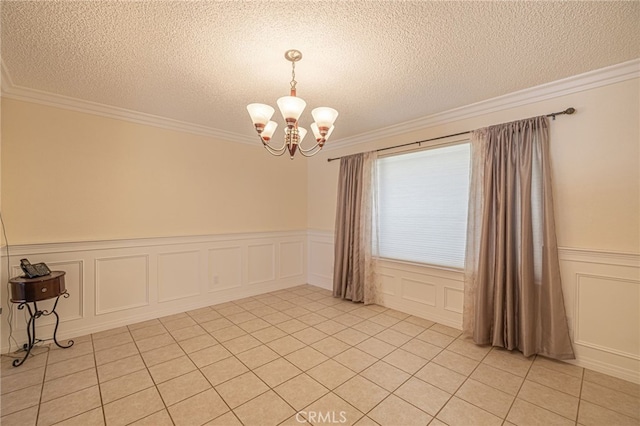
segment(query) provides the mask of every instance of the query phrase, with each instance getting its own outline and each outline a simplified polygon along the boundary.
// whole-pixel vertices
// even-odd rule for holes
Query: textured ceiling
[[[340,112],[332,139],[337,140],[640,57],[640,2],[445,2],[437,1],[389,2],[367,1],[346,2],[151,1],[139,2],[110,1],[2,1],[2,60],[14,85],[188,122],[256,138],[245,107],[251,101],[274,105],[277,98],[287,94],[292,70],[282,54],[291,47],[302,51],[304,58],[296,66],[298,93],[309,105],[301,123],[308,128],[311,107],[332,106]],[[283,124],[277,111],[276,120]]]

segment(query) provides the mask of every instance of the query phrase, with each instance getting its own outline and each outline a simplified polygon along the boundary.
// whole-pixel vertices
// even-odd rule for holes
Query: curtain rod
[[[463,135],[471,133],[471,131],[462,132],[433,138],[403,144],[377,149],[376,152],[378,152],[403,147],[433,141],[447,138],[457,136]],[[546,115],[546,117],[550,117],[554,120],[557,115],[570,115],[575,113],[575,108],[570,107],[562,111],[551,113]],[[327,161],[329,162],[343,158],[344,157],[338,157],[334,158],[328,158]]]

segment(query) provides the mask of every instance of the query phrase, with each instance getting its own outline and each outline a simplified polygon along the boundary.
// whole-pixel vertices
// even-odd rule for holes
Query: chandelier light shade
[[[285,58],[292,63],[292,75],[290,95],[279,98],[277,104],[285,122],[284,135],[284,143],[280,148],[274,148],[270,143],[277,128],[278,124],[271,120],[275,111],[273,107],[265,104],[253,103],[247,106],[250,117],[264,147],[273,155],[280,156],[287,152],[292,160],[297,152],[308,158],[320,151],[334,130],[334,123],[339,113],[335,109],[326,107],[319,107],[312,110],[312,116],[315,121],[311,126],[312,131],[316,141],[315,145],[305,149],[301,145],[302,141],[306,135],[307,130],[299,126],[298,122],[306,106],[306,101],[296,96],[295,63],[302,58],[302,54],[297,50],[288,50],[285,54]]]

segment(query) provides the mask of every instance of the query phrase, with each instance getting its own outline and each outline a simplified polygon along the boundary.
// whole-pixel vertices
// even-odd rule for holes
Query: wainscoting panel
[[[160,253],[158,256],[158,302],[166,302],[198,295],[200,292],[200,251],[186,251],[188,252]]]
[[[96,315],[100,315],[149,305],[149,256],[145,254],[95,259],[96,308]]]
[[[3,267],[1,279],[5,284],[10,276],[20,276],[19,259],[27,257],[32,263],[45,262],[54,270],[66,270],[65,282],[70,298],[60,298],[57,308],[61,321],[58,335],[59,341],[125,325],[303,284],[307,283],[307,231],[275,232],[84,242],[10,246],[10,273]],[[13,304],[12,334],[20,347],[26,340],[24,313]],[[49,338],[53,332],[53,318],[48,317],[37,320],[37,334],[39,338]],[[8,315],[2,315],[2,336],[8,336]],[[2,339],[2,353],[16,348],[8,346],[7,339]],[[0,286],[3,303],[8,297],[6,286]],[[52,301],[38,303],[39,308],[47,309]],[[2,262],[7,262],[6,248],[2,254]]]
[[[387,282],[394,282],[396,290],[392,293],[384,290],[383,295],[384,306],[391,308],[457,328],[461,328],[462,320],[461,298],[452,297],[453,291],[463,292],[463,272],[412,263],[395,261],[387,259],[382,259],[378,261],[379,274],[383,276]]]
[[[402,299],[428,305],[434,307],[436,306],[436,284],[423,280],[419,280],[403,277],[400,279],[402,291]]]
[[[463,313],[463,309],[464,291],[460,289],[451,287],[444,286],[444,302],[443,306],[445,310],[456,313],[461,314]]]
[[[248,276],[250,285],[257,284],[275,280],[275,244],[270,244],[249,245],[248,249],[249,251],[248,257],[249,263]]]
[[[303,273],[304,259],[304,244],[300,241],[294,241],[290,242],[282,242],[279,246],[280,252],[279,256],[281,260],[279,263],[280,266],[279,271],[279,278],[285,278],[299,276]]]
[[[379,279],[381,284],[382,294],[390,296],[396,296],[396,291],[397,281],[395,277],[391,274],[379,273]]]
[[[309,231],[308,236],[309,257],[307,261],[309,273],[308,278],[308,282],[313,285],[327,289],[332,290],[333,270],[334,246],[333,233],[325,231]]]
[[[640,311],[637,306],[640,299],[640,281],[606,276],[577,274],[576,281],[575,342],[578,344],[640,360]],[[610,312],[606,316],[587,314],[599,311]]]
[[[566,310],[577,359],[576,364],[631,381],[640,383],[640,255],[635,254],[565,248],[561,248],[559,254]]]
[[[240,287],[242,283],[242,250],[240,246],[230,247],[213,249],[209,250],[209,291],[215,291]]]
[[[84,294],[83,277],[83,260],[72,260],[70,261],[61,261],[47,262],[47,264],[52,270],[65,271],[65,287],[70,296],[64,299],[64,303],[60,301],[56,310],[59,314],[61,318],[61,322],[71,321],[83,318],[84,314],[84,307],[83,298]],[[49,321],[53,323],[55,319],[51,318]]]

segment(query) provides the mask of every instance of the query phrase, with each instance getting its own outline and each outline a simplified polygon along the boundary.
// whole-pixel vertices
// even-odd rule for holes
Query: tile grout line
[[[522,400],[528,403],[544,410],[552,413],[563,418],[571,421],[577,424],[578,412],[576,410],[576,419],[572,419],[564,415],[551,410],[547,407],[544,407],[536,403],[523,399]],[[531,380],[530,381],[538,385],[543,387],[569,396],[578,399],[578,407],[580,406],[581,396],[577,397],[563,391],[559,390],[538,382]],[[517,399],[520,391],[526,382],[530,371],[533,366],[533,361],[529,368],[521,386],[520,387],[516,396]],[[534,361],[538,356],[536,353]],[[583,380],[581,380],[581,390],[582,386]],[[582,374],[584,377],[584,368]]]
[[[392,324],[387,326],[383,326],[382,324],[376,323],[384,328],[375,334],[374,335],[370,335],[367,333],[362,332],[354,328],[353,327],[378,315],[382,314],[389,309],[387,307],[385,310],[378,312],[374,315],[365,318],[360,316],[354,315],[357,317],[361,319],[361,321],[359,321],[350,325],[347,325],[343,323],[339,323],[342,325],[345,325],[345,329],[342,330],[332,335],[328,335],[327,337],[334,337],[335,339],[335,334],[339,333],[347,329],[351,329],[357,332],[367,335],[367,337],[363,341],[367,340],[387,330],[392,329],[392,327],[403,321],[404,321],[412,315],[407,315],[402,319],[396,318],[398,317],[392,317],[399,320]],[[342,339],[337,339],[344,343],[350,346],[348,347],[350,348],[345,349],[334,355],[327,358],[333,360],[339,364],[339,365],[343,366],[351,371],[355,373],[356,374],[352,377],[339,384],[335,389],[327,389],[329,390],[328,394],[333,394],[334,395],[341,400],[354,408],[360,412],[361,412],[358,408],[354,406],[349,402],[336,393],[334,392],[337,388],[350,380],[354,377],[359,376],[363,378],[364,380],[371,381],[365,377],[360,375],[361,372],[358,372],[353,370],[339,361],[335,359],[334,358],[347,351],[352,348],[354,348],[358,349],[356,343],[356,345],[351,345],[351,344],[341,340]],[[328,320],[334,320],[335,317],[340,316],[345,314],[349,314],[353,311],[359,309],[366,306],[367,305],[362,305],[362,307],[357,307],[353,309],[351,309],[347,311],[342,311],[342,313],[331,318],[324,317]],[[363,417],[367,416],[369,412],[370,412],[374,409],[391,395],[395,392],[395,390],[388,393],[390,394],[388,395],[384,398],[377,404],[369,410],[367,412],[363,412]],[[314,325],[310,325],[307,323],[304,324],[308,326],[305,329],[299,330],[293,333],[289,333],[288,336],[290,336],[295,339],[294,335],[293,334],[304,330],[307,328],[312,328],[316,330],[317,330]],[[398,367],[393,366],[387,362],[383,360],[383,358],[390,354],[385,354],[382,358],[373,357],[377,359],[378,360],[376,362],[380,361],[392,367],[396,368]],[[392,353],[401,348],[402,344],[401,346],[397,346],[393,344],[391,344],[383,340],[382,339],[383,342],[388,344],[395,347],[394,348],[390,353]],[[396,390],[413,377],[414,377],[415,373],[411,375],[402,383],[402,384],[396,387]],[[412,336],[401,332],[397,332],[399,333],[410,338],[409,341],[414,339],[418,337],[416,336]],[[300,375],[301,374],[306,374],[306,371],[302,371],[301,373],[291,378],[284,382],[282,383],[285,383],[290,380]],[[309,404],[310,405],[325,397],[327,394],[324,394],[324,395],[320,397],[314,401]],[[427,328],[425,328],[426,331],[438,323],[435,323],[433,324]],[[418,407],[415,408],[419,409],[421,412],[425,412],[425,414],[429,415],[429,413],[426,413],[425,411]],[[305,347],[313,347],[303,342],[301,342],[305,344]],[[439,353],[443,351],[446,347],[444,348],[440,348],[440,352]],[[454,339],[449,345],[454,342],[457,338],[454,337]],[[415,407],[411,402],[405,401],[406,402]],[[250,401],[250,400],[242,404],[240,405],[243,405]],[[284,358],[284,356],[280,356],[279,358]],[[289,402],[285,400],[284,400],[287,404]],[[380,386],[375,383],[373,383],[377,386]],[[277,395],[277,391],[274,390],[274,391]],[[285,361],[289,361],[286,358],[285,359]],[[429,360],[428,359],[427,363],[431,361]],[[311,311],[311,313],[316,313],[312,311]],[[434,330],[432,331],[436,332],[438,331]],[[271,361],[269,362],[274,362],[275,360]],[[386,389],[382,388],[386,391],[388,391]],[[435,419],[435,416],[431,417]],[[315,380],[312,376],[311,378]],[[397,398],[398,396],[394,394]],[[295,410],[294,406],[292,408]],[[363,342],[360,342],[357,344],[361,343]],[[322,362],[326,362],[326,360]],[[405,400],[401,398],[403,401]],[[254,399],[257,398],[256,396]],[[316,325],[320,323],[315,324]],[[418,324],[413,324],[416,325]],[[454,336],[449,336],[452,337]],[[321,339],[322,340],[325,338]]]
[[[421,408],[417,406],[411,402],[406,400],[400,396],[395,394],[395,392],[410,380],[414,378],[428,384],[433,387],[446,393],[450,393],[449,392],[441,389],[437,386],[428,382],[426,382],[418,377],[414,375],[427,365],[433,361],[433,359],[439,355],[458,339],[462,334],[458,335],[460,336],[454,338],[451,342],[444,347],[440,347],[436,345],[431,345],[439,347],[440,351],[425,363],[425,365],[419,368],[416,372],[412,374],[403,382],[399,385],[392,391],[390,391],[388,395],[365,414],[366,416],[378,406],[392,395],[396,397],[425,413],[431,417],[430,423],[435,419],[440,412],[448,403],[455,395],[456,392],[463,386],[466,381],[480,364],[481,360],[478,364],[474,369],[456,389],[450,396],[447,400],[438,411],[436,414],[432,415]],[[388,363],[381,358],[380,357],[379,361],[384,362],[388,365],[390,365],[395,368],[398,368]],[[434,363],[448,370],[453,371],[448,368],[437,363]],[[439,323],[435,323],[428,328],[424,330],[430,330],[434,325]],[[490,351],[482,358],[487,356]],[[417,336],[412,338],[413,341]],[[401,347],[396,347],[396,350],[400,348]],[[436,329],[432,331],[437,332]],[[464,356],[459,354],[457,355]],[[479,406],[478,408],[482,409]],[[444,333],[439,333],[442,334]],[[449,336],[452,337],[454,336]],[[430,342],[425,342],[428,343]],[[492,414],[494,413],[489,413]]]
[[[518,388],[517,392],[515,393],[514,398],[511,404],[510,405],[504,420],[505,422],[511,412],[521,390],[526,382],[528,376],[530,371],[534,364],[536,359],[537,359],[537,355],[534,355],[533,359],[527,370],[526,374],[523,378],[522,382]],[[549,411],[551,410],[546,410]]]
[[[298,341],[304,345],[302,348],[295,350],[287,354],[283,355],[279,354],[278,352],[279,357],[274,360],[268,362],[262,365],[266,365],[276,361],[279,359],[283,359],[287,362],[291,364],[301,372],[283,382],[277,385],[276,387],[281,385],[303,374],[307,374],[308,376],[307,372],[299,368],[286,359],[285,356],[298,350],[299,350],[303,349],[307,347],[311,347],[311,345],[307,344],[306,343],[301,341],[294,336],[292,335],[300,331],[306,330],[308,328],[312,328],[315,330],[317,330],[314,326],[304,323],[307,327],[292,333],[288,333],[284,336],[280,337],[283,338],[288,336]],[[301,412],[298,410],[289,403],[286,399],[282,398],[278,392],[258,376],[256,374],[256,377],[264,383],[269,388],[266,391],[244,402],[237,407],[235,408],[239,408],[241,406],[246,404],[262,395],[263,395],[271,390],[290,407],[297,413]],[[328,394],[332,394],[341,399],[346,403],[351,406],[353,406],[347,401],[346,401],[338,395],[334,393],[332,389],[328,389],[329,392],[323,395],[311,402],[306,406],[308,406],[314,403],[323,398]],[[254,370],[250,368],[240,360],[237,356],[238,355],[252,349],[248,349],[247,351],[244,351],[237,354],[232,354],[235,358],[247,368],[250,370],[248,371],[254,374],[253,371]],[[225,383],[234,379],[235,377],[233,378],[228,380],[222,383]],[[280,423],[286,422],[289,418],[285,419]],[[275,327],[280,329],[281,331],[286,332],[278,327],[275,324]],[[264,343],[260,343],[268,347],[268,344]],[[224,346],[224,342],[220,342],[221,345]],[[313,380],[317,382],[314,378],[310,376],[312,380]],[[304,415],[303,414],[303,418],[308,421]],[[328,357],[328,359],[333,359],[333,357]],[[340,352],[341,353],[349,349],[345,349],[344,351]],[[326,386],[325,386],[320,383],[322,386],[326,388]],[[284,314],[282,310],[277,312],[281,312]],[[251,335],[251,333],[247,333],[247,335]],[[310,311],[310,313],[315,313],[312,311]],[[330,318],[325,319],[329,321]],[[238,324],[233,323],[237,326]],[[336,354],[335,356],[339,355],[340,354]],[[228,341],[232,340],[234,339],[230,339]],[[275,340],[273,341],[277,340],[279,339],[273,339]],[[224,347],[228,350],[228,348]],[[233,322],[232,320],[229,321]],[[325,361],[322,362],[326,362],[326,359]],[[341,362],[340,365],[342,365]],[[225,314],[220,314],[223,315]],[[238,323],[241,324],[243,323]],[[345,327],[348,328],[350,327]],[[350,346],[353,347],[355,346]],[[338,362],[340,361],[335,361]],[[242,373],[245,374],[247,373]],[[358,374],[357,372],[356,375]],[[238,377],[240,376],[235,376]]]
[[[161,393],[156,382],[151,373],[150,368],[141,351],[136,340],[131,332],[132,330],[127,326],[129,332],[140,357],[147,373],[151,379],[153,387],[160,398],[162,402],[164,409],[159,410],[141,418],[129,423],[133,423],[145,418],[149,417],[161,411],[165,410],[171,421],[174,426],[175,422]],[[158,321],[162,328],[164,328],[174,341],[176,343],[177,343],[166,327],[162,321]],[[132,394],[125,396],[126,397],[130,396],[141,391],[139,391]],[[149,338],[153,338],[159,335],[149,336]],[[169,346],[167,345],[154,349],[158,349],[162,347]],[[152,387],[146,388],[148,389]]]
[[[399,397],[393,393],[414,376],[410,375],[408,378],[399,385],[392,391],[389,391],[376,383],[373,384],[383,389],[389,393],[389,394],[376,404],[372,408],[365,412],[364,411],[362,417],[366,417],[370,419],[376,423],[372,418],[367,415],[386,400],[392,395]],[[367,339],[366,339],[361,342],[357,344],[359,344],[371,338],[373,338],[383,332],[390,329],[395,325],[404,320],[399,320],[399,321],[391,325],[384,328],[379,332],[373,335],[369,335],[366,333],[360,332],[368,335]],[[392,367],[397,368],[382,359],[387,356],[391,353],[400,348],[399,346],[391,345],[396,347],[392,351],[386,354],[381,358],[374,356],[378,360],[371,365],[377,364],[375,363],[379,362],[383,362]],[[356,372],[356,376],[359,376],[368,381],[374,383],[366,377],[360,375],[361,372]],[[371,320],[369,319],[373,317],[369,317],[353,325],[357,325],[365,321]],[[340,395],[336,394],[336,396],[340,398],[347,403],[352,406],[352,404],[345,400]],[[329,359],[332,359],[341,354],[345,352],[350,349],[346,349],[346,350],[339,353]],[[350,378],[336,387],[342,386],[342,385],[353,378]],[[391,344],[381,339],[377,339],[387,344],[392,345]],[[425,411],[418,407],[417,408],[421,411],[428,415]],[[383,311],[377,314],[383,314],[386,311]],[[406,402],[415,407],[416,406],[406,401]],[[365,351],[362,351],[372,356],[372,355]],[[375,323],[379,325],[384,327],[382,324]],[[353,345],[352,348],[356,348],[356,345]],[[363,371],[369,368],[370,366],[362,370]],[[343,364],[336,360],[339,364],[343,365]],[[352,328],[351,326],[347,326],[347,328]],[[357,407],[353,407],[359,410],[360,411]],[[415,338],[414,336],[411,340]],[[333,393],[333,390],[330,391]],[[432,328],[430,327],[426,329]],[[344,366],[348,368],[350,367]],[[403,401],[405,400],[401,398]],[[409,317],[410,315],[406,316]],[[400,370],[403,371],[405,370]]]
[[[98,367],[95,348],[93,335],[90,335],[90,340],[92,347],[92,353],[94,360],[94,366],[96,375],[99,397],[100,395],[100,408],[102,413],[102,417],[105,425],[107,425],[106,414],[104,408],[104,404],[102,392],[102,388],[100,385],[100,379],[98,373]]]
[[[292,409],[297,413],[300,411],[291,405],[288,401],[281,397],[279,393],[261,378],[256,374],[253,371],[254,369],[245,364],[242,360],[238,358],[238,354],[239,355],[252,349],[254,348],[251,348],[237,354],[232,353],[232,356],[239,362],[247,368],[249,372],[255,375],[258,379],[259,380],[267,386],[267,390],[253,397],[239,405],[236,409],[254,400],[262,395],[266,394],[267,392],[271,391],[281,399]],[[255,368],[259,368],[265,365],[267,365],[280,359],[282,359],[285,361],[290,363],[285,357],[287,355],[281,355],[280,353],[276,352],[279,356],[279,357],[264,364],[260,366],[259,366]],[[293,379],[305,373],[306,372],[302,370],[298,368],[298,367],[291,363],[291,364],[301,372],[292,377],[288,379],[284,382],[277,385],[276,387]],[[309,345],[295,338],[292,334],[293,333],[288,333],[284,336],[280,337],[281,338],[287,337],[287,336],[291,337],[297,341],[299,341],[305,345],[304,347],[308,347]],[[272,350],[274,349],[268,346],[269,342],[265,343],[257,339],[261,344],[268,347]],[[236,376],[236,377],[230,379],[217,385],[218,386],[224,383],[226,383],[240,376]],[[231,411],[237,419],[237,416],[234,411],[235,409],[231,409],[230,405],[229,407]],[[252,334],[243,329],[247,335],[251,336],[255,338]],[[220,342],[221,345],[225,347],[225,349],[230,350],[224,344],[224,342]],[[268,323],[271,325],[269,326],[274,326],[284,332],[286,332],[275,325]],[[245,321],[241,323],[234,323],[234,325],[239,326],[238,324],[241,324],[248,321]],[[277,424],[280,424],[287,421],[289,418],[288,416],[284,421]],[[324,395],[319,398],[316,401],[324,397]],[[229,318],[223,315],[225,314],[220,314],[222,315],[226,318],[228,319]],[[247,372],[240,374],[242,375],[247,374]],[[274,341],[280,339],[278,338],[273,340],[271,341]],[[230,341],[235,339],[230,339],[226,341]],[[278,312],[285,313],[282,311],[276,311]],[[242,422],[239,418],[238,420],[242,423]],[[233,324],[233,320],[228,320],[231,321]],[[242,308],[242,306],[238,305],[238,306]],[[270,306],[268,305],[264,304],[266,305],[264,306]],[[309,420],[305,418],[305,420],[307,420],[308,421]],[[239,336],[237,337],[241,337],[243,336]],[[223,413],[221,416],[224,415]]]
[[[123,360],[124,359],[136,356],[140,356],[143,362],[144,368],[128,373],[127,375],[136,373],[140,371],[146,370],[149,374],[152,380],[153,385],[122,396],[107,403],[107,405],[125,398],[132,395],[146,390],[155,387],[155,383],[146,366],[140,352],[128,326],[124,326],[127,330],[113,335],[104,337],[96,340],[100,340],[127,333],[131,338],[133,342],[128,342],[97,351],[98,352],[116,347],[123,346],[129,343],[134,343],[134,346],[136,346],[137,354],[111,361],[101,365],[106,365]],[[101,400],[101,406],[103,414],[103,419],[106,425],[106,415],[104,411],[104,406],[105,406],[102,395],[102,389],[101,385],[102,383],[98,374],[98,384]],[[95,356],[96,352],[94,347],[94,353],[93,351],[96,373],[97,374],[98,365]],[[127,376],[125,375],[113,378],[104,382],[107,383]],[[148,417],[162,410],[158,410],[142,418]],[[93,343],[94,337],[95,336],[90,335]],[[139,418],[133,422],[140,420]]]
[[[50,348],[46,351],[46,356],[43,375],[41,388],[40,395],[38,402],[36,418],[36,425],[38,424],[40,415],[40,412],[44,390],[44,386],[46,379],[46,375],[47,371]]]
[[[223,358],[226,359],[233,357],[234,358],[248,369],[248,371],[239,375],[229,379],[222,382],[215,386],[218,386],[225,383],[226,383],[248,372],[250,372],[255,375],[255,373],[253,373],[253,369],[250,368],[243,363],[237,356],[238,355],[231,352],[230,352],[223,342],[220,341],[213,336],[212,337],[211,333],[206,330],[205,329],[205,333],[209,334],[216,342],[219,342],[217,344],[222,346],[228,351],[232,354],[231,355],[230,357]],[[237,418],[237,416],[234,411],[228,404],[222,397],[215,388],[215,387],[209,380],[202,372],[200,367],[196,366],[196,368],[203,376],[207,381],[211,387],[211,388],[221,399],[229,409],[230,410],[224,413],[223,413],[211,420],[215,420],[215,419],[224,415],[230,412]],[[241,406],[267,392],[270,390],[273,390],[269,385],[265,383],[265,384],[268,388],[266,391],[246,401],[239,405]],[[204,392],[208,391],[210,389],[207,389],[190,396],[189,398],[195,396]],[[223,318],[228,319],[228,317],[218,312]],[[187,398],[180,401],[177,401],[174,405],[187,399],[189,399]],[[232,322],[236,327],[238,325],[237,324],[230,320],[228,321]],[[252,334],[245,331],[245,335],[250,335]],[[241,308],[246,312],[248,312],[247,310],[238,305]],[[185,312],[192,320],[193,318],[187,313],[189,312]],[[229,314],[230,316],[241,312],[235,312],[237,313]],[[193,321],[195,321],[197,325],[201,325],[195,320]],[[165,406],[168,412],[168,408],[165,402]],[[232,339],[228,339],[227,341],[230,341],[234,339],[233,337]],[[179,342],[175,341],[174,337],[175,344],[176,342],[179,346]],[[261,380],[264,384],[264,381],[258,377],[260,381]],[[205,367],[213,364],[207,364]],[[188,357],[189,354],[184,353]],[[277,359],[281,358],[285,358],[281,356]],[[274,394],[275,392],[277,396],[277,391],[276,393],[274,389]],[[190,326],[187,326],[183,328],[186,328]],[[285,402],[288,404],[287,400]],[[295,410],[292,406],[291,408]],[[239,336],[237,337],[241,337],[243,336]],[[261,342],[261,344],[265,344],[263,343]],[[174,330],[175,331],[179,329]],[[171,332],[168,333],[171,334]],[[211,305],[214,306],[216,305]],[[247,351],[242,351],[245,352]],[[164,403],[164,398],[163,401]],[[240,406],[236,407],[237,408]]]
[[[357,410],[363,413],[363,417],[368,416],[368,412],[369,413],[390,396],[394,391],[389,392],[388,390],[387,389],[380,387],[389,393],[389,395],[388,395],[384,398],[377,404],[369,410],[365,412],[360,411],[357,407],[353,406],[350,402],[341,397],[339,394],[335,393],[335,389],[336,389],[341,386],[348,381],[353,379],[353,377],[359,376],[368,381],[372,383],[369,379],[365,377],[360,374],[363,370],[360,372],[358,372],[345,365],[335,358],[336,357],[349,350],[353,348],[354,348],[358,349],[357,344],[361,343],[370,338],[374,337],[379,334],[385,331],[390,329],[397,324],[405,320],[401,319],[395,323],[386,327],[381,324],[375,323],[384,327],[381,331],[373,335],[369,335],[368,333],[365,333],[354,328],[353,327],[365,321],[369,320],[376,315],[384,313],[386,311],[381,311],[383,312],[379,312],[375,315],[365,318],[359,316],[357,317],[362,319],[358,322],[350,325],[346,325],[345,329],[342,330],[338,332],[333,335],[329,335],[328,337],[334,337],[335,339],[335,334],[339,333],[347,329],[351,329],[357,332],[367,335],[367,338],[360,342],[355,345],[352,345],[340,339],[337,339],[344,343],[350,346],[350,347],[330,357],[328,357],[328,359],[333,360],[339,364],[339,365],[343,366],[351,371],[355,373],[355,375],[341,383],[333,389],[329,389],[329,393],[333,394],[334,395],[343,401]],[[386,354],[381,358],[375,357],[377,361],[373,363],[382,362],[392,367],[397,368],[396,367],[389,364],[385,361],[384,362],[383,358],[390,354]],[[385,341],[383,341],[383,342],[395,347],[390,353],[392,353],[401,348],[400,346],[396,346]],[[410,375],[402,384],[395,388],[397,389],[413,377],[413,375]],[[343,312],[343,314],[336,316],[342,316],[340,315],[348,314],[353,311],[361,308],[354,308],[356,309],[352,309],[347,312]],[[411,338],[410,340],[411,340],[417,337],[410,336],[400,332],[402,334]],[[314,326],[310,326],[306,328],[313,328],[317,330]],[[321,397],[316,400],[316,401],[326,396],[326,394]],[[418,407],[417,407],[420,411],[424,412],[424,410],[423,410]],[[375,386],[381,387],[379,386],[379,385],[374,383]],[[404,318],[406,319],[411,315],[407,315],[408,316]],[[333,320],[334,316],[333,318],[329,318],[329,320]],[[311,345],[307,345],[307,347],[311,347]],[[344,323],[340,323],[340,324],[345,325]],[[443,348],[442,347],[441,351],[445,349]],[[429,414],[425,412],[425,414],[429,415]],[[309,405],[313,404],[313,402],[310,404]],[[327,361],[323,361],[323,363],[325,362]],[[412,405],[414,404],[408,403]],[[378,422],[373,421],[376,423]],[[364,304],[363,307],[365,306]],[[432,326],[434,325],[433,323]],[[372,354],[367,354],[370,355]]]
[[[211,387],[210,389],[212,390],[217,394],[220,399],[226,406],[229,410],[213,418],[206,421],[207,423],[216,419],[228,413],[232,413],[237,420],[242,424],[244,424],[242,422],[237,416],[233,410],[224,398],[219,393],[215,388],[215,387],[207,377],[201,370],[201,367],[200,367],[196,365],[196,368],[198,372],[202,375]],[[228,352],[228,349],[221,344],[223,343],[219,341],[206,330],[204,330],[207,334],[211,336],[217,343],[218,345],[222,345]],[[230,352],[232,357],[236,358],[241,364],[243,362],[237,358],[234,354],[229,351]],[[200,326],[200,323],[199,323],[193,318],[187,313],[187,315],[192,319]],[[209,390],[209,389],[207,389],[203,391],[196,394],[197,395],[205,392]],[[244,367],[248,368],[248,372],[252,372],[252,369],[251,369],[246,366]],[[233,378],[223,382],[219,384],[225,383],[230,380],[233,380]],[[190,359],[189,355],[185,351],[185,355]],[[215,364],[215,362],[213,363],[202,367],[205,367],[214,364]],[[223,316],[221,317],[225,318],[227,317]],[[240,376],[235,376],[234,378],[238,377]],[[226,357],[228,358],[223,358],[226,359],[231,357]],[[196,396],[194,395],[189,398]],[[245,374],[247,373],[243,373],[241,374]],[[193,360],[190,361],[193,362]],[[168,407],[167,410],[168,412]],[[175,426],[175,421],[174,424]],[[221,315],[220,313],[218,312]]]
[[[488,355],[494,349],[490,349],[482,358],[470,373],[466,377],[463,381],[455,390],[447,400],[440,408],[437,413],[432,417],[437,420],[437,417],[440,413],[454,397],[458,391],[471,377],[471,376],[482,363],[482,362]],[[454,343],[458,338],[456,338],[444,348],[438,353],[441,353]],[[473,404],[463,399],[466,402],[480,409],[489,413],[489,414],[493,414],[484,409]],[[443,367],[448,369],[448,367],[440,366]],[[439,366],[441,364],[435,363]],[[458,337],[464,334],[462,333]],[[464,355],[458,354],[462,356]],[[503,420],[504,423],[504,419]]]
[[[232,357],[233,357],[245,367],[248,371],[218,384],[218,386],[231,381],[240,376],[249,373],[251,373],[255,376],[263,383],[267,386],[267,390],[255,396],[244,402],[237,407],[232,409],[224,399],[218,392],[213,384],[209,380],[201,371],[201,373],[207,380],[214,390],[220,397],[227,406],[232,414],[239,420],[241,424],[245,425],[238,417],[234,410],[248,403],[265,394],[270,391],[271,391],[286,403],[290,407],[297,413],[300,410],[297,410],[287,401],[279,395],[277,391],[256,374],[254,372],[254,368],[251,368],[242,361],[237,356],[254,348],[248,349],[237,354],[232,353],[224,344],[224,342],[217,341],[222,345],[226,350],[230,352]],[[284,355],[280,355],[280,354],[276,352],[279,356],[279,357],[260,366],[255,368],[259,368],[270,363],[278,360],[279,359],[283,359],[287,362],[289,362]],[[288,381],[305,373],[304,371],[298,368],[301,372],[290,378],[282,383],[286,383]],[[265,343],[256,338],[260,343],[260,344],[268,347],[269,346]],[[250,333],[243,329],[247,335],[252,336],[255,340],[255,337]],[[214,420],[226,414],[226,413],[221,414],[213,419]],[[285,336],[281,336],[284,337],[289,336],[295,339],[290,333]],[[284,421],[277,424],[283,423],[289,419],[289,416]],[[217,312],[225,318],[227,319],[229,318],[223,315],[225,314],[221,314]],[[237,325],[248,321],[236,324],[235,322],[234,325],[239,326]],[[233,338],[226,341],[234,340],[236,338]],[[237,305],[243,309],[241,305]],[[210,336],[216,340],[214,336]],[[244,310],[248,313],[250,311]],[[228,320],[231,321],[233,324],[233,320]],[[293,363],[292,365],[297,368]],[[271,323],[270,326],[274,326]],[[243,337],[243,335],[237,337]],[[305,344],[305,347],[309,346]],[[277,312],[282,312],[281,310]],[[211,363],[207,365],[212,365]],[[199,371],[201,369],[198,367]],[[319,399],[323,397],[317,398]],[[295,340],[299,341],[298,339]],[[272,348],[269,349],[273,350]],[[256,317],[259,318],[261,317]],[[264,327],[267,328],[269,327]],[[258,331],[260,330],[255,330]],[[276,340],[278,339],[273,339]],[[303,343],[305,342],[300,342]]]
[[[100,395],[100,408],[103,413],[104,418],[104,413],[101,392],[100,394],[99,382],[97,378],[97,367],[95,364],[95,354],[94,357],[94,366],[81,370],[74,372],[69,375],[63,376],[48,381],[51,382],[68,377],[71,375],[91,370],[93,368],[96,374],[97,383],[98,391]],[[93,386],[88,386],[83,388],[75,390],[74,392],[57,397],[44,402],[50,402],[56,399],[67,397],[79,392],[86,390],[91,388]],[[58,424],[73,418],[77,417],[97,408],[99,407],[96,407],[80,412],[73,415],[60,421],[54,424]],[[90,354],[84,354],[61,361],[56,364],[60,364],[65,361],[72,360]],[[91,353],[94,354],[94,352]]]
[[[575,425],[578,425],[578,423],[580,412],[580,407],[582,403],[582,394],[584,383],[585,370],[583,367],[581,377],[580,390],[578,400],[578,405],[576,415]]]

